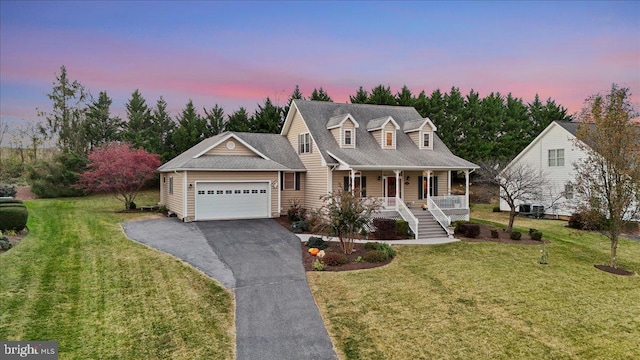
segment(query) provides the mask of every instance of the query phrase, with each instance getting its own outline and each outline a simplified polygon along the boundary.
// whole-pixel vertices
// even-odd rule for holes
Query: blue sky
[[[594,93],[607,91],[613,82],[630,87],[633,93],[640,91],[640,2],[578,2],[280,2],[152,2],[109,2],[0,1],[0,117],[14,126],[37,119],[36,108],[47,110],[52,106],[46,96],[61,65],[65,65],[71,78],[79,81],[95,95],[105,89],[114,100],[112,112],[124,115],[124,105],[134,90],[139,89],[151,105],[163,94],[174,115],[192,98],[197,108],[210,107],[217,103],[229,114],[242,106],[252,109],[268,96],[283,105],[296,83],[307,96],[316,87],[322,87],[337,101],[346,102],[360,85],[368,89],[379,84],[389,85],[394,92],[406,85],[415,92],[458,87],[465,94],[472,88],[484,96],[492,92],[511,93],[529,103],[537,92],[544,99],[550,97],[574,112],[579,111],[585,98]],[[638,96],[634,95],[634,104],[638,108]]]

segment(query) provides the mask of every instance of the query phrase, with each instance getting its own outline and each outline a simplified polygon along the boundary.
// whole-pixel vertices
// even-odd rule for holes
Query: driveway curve
[[[179,257],[201,270],[235,293],[236,305],[236,335],[237,359],[337,359],[336,355],[308,285],[301,258],[300,241],[297,237],[272,220],[242,220],[183,223],[174,219],[161,218],[123,223],[123,227],[130,238]]]

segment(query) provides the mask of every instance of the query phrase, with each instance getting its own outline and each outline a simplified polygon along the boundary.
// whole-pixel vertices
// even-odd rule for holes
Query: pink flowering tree
[[[116,198],[124,203],[125,209],[129,209],[136,196],[146,183],[154,177],[156,170],[161,164],[158,155],[149,153],[145,150],[133,148],[131,144],[112,142],[103,146],[95,148],[88,156],[90,162],[87,166],[88,170],[82,173],[76,187],[89,192],[101,192],[112,193]]]

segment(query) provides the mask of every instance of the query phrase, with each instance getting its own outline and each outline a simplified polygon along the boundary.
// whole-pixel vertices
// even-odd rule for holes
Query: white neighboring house
[[[576,131],[580,123],[574,122],[554,121],[544,130],[521,152],[509,163],[505,169],[521,164],[530,166],[540,171],[549,182],[541,198],[533,200],[526,203],[541,204],[547,207],[544,214],[550,217],[567,217],[574,213],[578,202],[569,183],[575,180],[574,163],[587,157],[586,153],[575,146]],[[507,203],[501,199],[499,208],[503,211],[509,211],[510,209]]]

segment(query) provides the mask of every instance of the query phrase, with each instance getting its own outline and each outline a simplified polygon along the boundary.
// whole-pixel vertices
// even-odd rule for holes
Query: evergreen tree
[[[482,107],[481,105],[482,101],[479,94],[472,89],[465,99],[462,115],[462,123],[464,124],[460,137],[455,140],[457,143],[455,154],[468,160],[476,162],[483,158],[490,152],[493,145],[493,140],[488,142],[484,140],[487,137],[482,134],[487,131],[487,125],[481,115]]]
[[[290,95],[286,105],[283,110],[285,118],[288,115],[292,101],[295,99],[298,99],[305,100],[305,98],[303,94],[300,90],[298,85],[295,85],[295,87],[293,91]]]
[[[423,118],[425,117],[429,117],[428,114],[430,114],[430,107],[429,100],[430,100],[426,95],[425,91],[424,90],[420,92],[420,94],[414,99],[414,103],[413,105],[416,110]],[[434,121],[433,117],[431,120]]]
[[[151,114],[144,98],[137,88],[136,89],[126,105],[127,119],[126,128],[122,135],[123,140],[130,143],[137,148],[143,148],[146,150],[151,147],[148,142],[148,135],[151,124]]]
[[[70,81],[67,75],[66,66],[61,66],[59,75],[57,75],[51,93],[46,95],[53,103],[53,109],[51,113],[38,111],[38,116],[45,117],[44,125],[40,125],[40,131],[49,138],[56,138],[57,146],[64,151],[70,151],[77,154],[86,154],[87,146],[84,123],[85,119],[85,106],[87,95],[84,86],[77,81]]]
[[[322,87],[318,88],[320,89],[314,89],[310,98],[310,100],[321,101],[333,102],[333,101],[329,95],[324,91]]]
[[[262,133],[279,133],[284,122],[283,112],[282,108],[273,104],[268,96],[263,106],[258,105],[258,109],[256,109],[255,113],[251,120],[251,132]]]
[[[204,117],[207,123],[208,133],[209,136],[217,135],[225,131],[224,110],[216,104],[209,112],[206,108],[203,109],[205,114]]]
[[[510,92],[506,97],[505,106],[505,114],[501,124],[497,124],[500,128],[499,136],[496,140],[497,143],[493,153],[493,159],[508,160],[513,158],[527,146],[533,139],[529,138],[531,123],[529,119],[527,107],[520,98],[514,98]]]
[[[383,85],[379,85],[372,89],[368,99],[368,104],[387,105],[396,105],[396,100],[391,91],[389,86],[385,87]]]
[[[241,108],[229,116],[225,127],[226,131],[247,132],[251,131],[251,122],[245,108],[243,107],[239,107]]]
[[[415,102],[415,99],[410,89],[405,85],[404,85],[401,90],[401,91],[396,94],[396,101],[397,105],[402,106],[413,106]]]
[[[181,153],[185,151],[198,143],[208,137],[208,132],[206,120],[197,113],[192,101],[190,99],[186,106],[178,117],[178,125],[171,136],[177,153]]]
[[[350,102],[353,104],[361,104],[368,103],[369,98],[369,94],[366,90],[365,91],[361,85],[354,96],[350,96]]]
[[[465,127],[463,114],[465,102],[464,98],[457,87],[452,87],[449,93],[445,93],[443,97],[444,105],[444,109],[442,117],[437,126],[439,136],[452,152],[458,155],[461,136]]]
[[[163,162],[171,159],[176,155],[172,138],[172,135],[176,127],[176,124],[167,111],[167,104],[162,96],[158,99],[152,114],[150,131],[147,136],[150,136],[149,143],[149,148],[146,150],[152,153],[159,154]]]
[[[99,145],[118,140],[120,132],[122,128],[122,120],[118,117],[112,117],[110,114],[110,107],[113,101],[108,96],[106,90],[99,93],[98,99],[89,104],[86,110],[85,132],[87,141],[89,144],[89,151]]]

